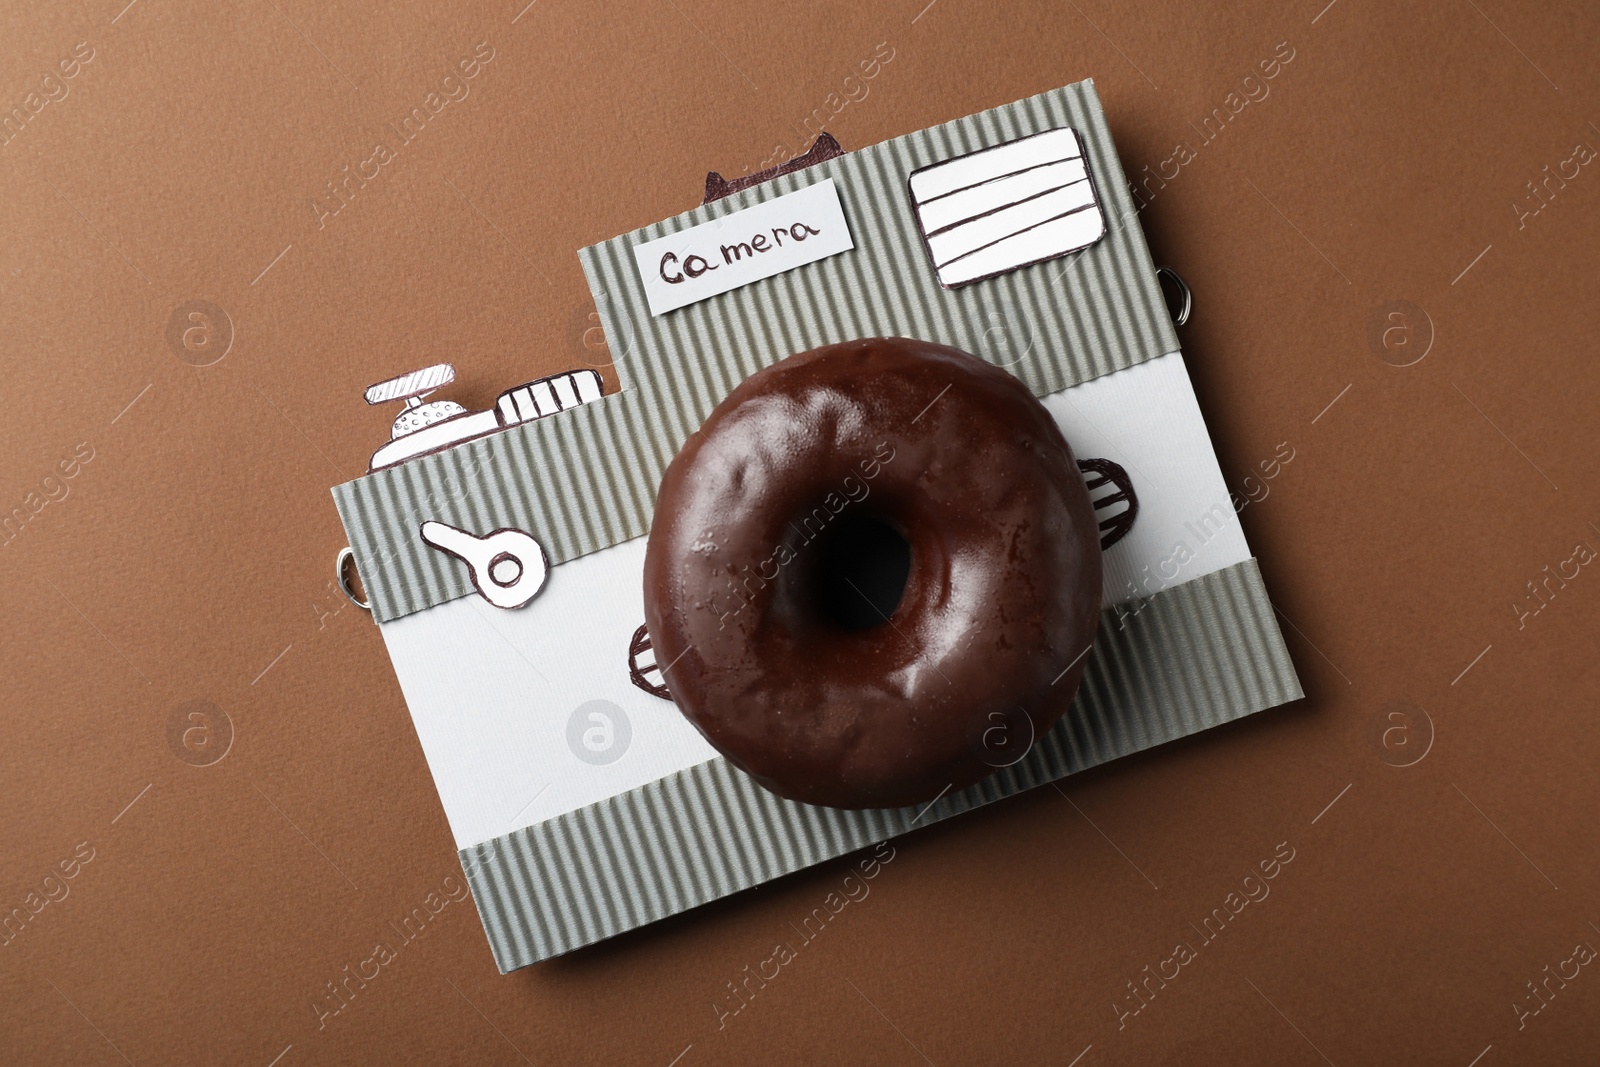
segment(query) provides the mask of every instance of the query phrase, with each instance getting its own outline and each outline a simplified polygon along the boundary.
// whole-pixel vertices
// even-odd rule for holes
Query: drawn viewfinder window
[[[1081,250],[1099,241],[1107,233],[1104,216],[1077,132],[1067,126],[1035,134],[924,167],[910,174],[907,185],[925,247],[941,286],[952,289]]]

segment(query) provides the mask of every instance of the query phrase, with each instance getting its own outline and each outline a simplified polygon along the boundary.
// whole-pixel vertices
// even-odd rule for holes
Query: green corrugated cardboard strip
[[[849,812],[779,799],[720,757],[592,805],[459,852],[498,967],[505,973],[1100,764],[1303,696],[1253,559],[1158,593],[1135,614],[1121,618],[1108,608],[1076,700],[1064,719],[1018,763],[961,792],[944,796],[928,807]]]
[[[952,345],[1005,365],[1041,397],[1179,348],[1093,84],[1083,82],[859,150],[579,252],[623,383],[622,393],[337,486],[334,495],[377,621],[388,621],[473,592],[465,566],[422,543],[417,530],[429,518],[480,533],[507,526],[527,530],[542,543],[554,565],[648,533],[656,488],[665,465],[716,404],[748,375],[789,355],[827,343],[872,336],[910,336]],[[1107,222],[1108,235],[1085,251],[952,291],[939,288],[921,244],[906,186],[907,175],[921,166],[1061,125],[1079,130]],[[835,179],[856,249],[656,318],[651,317],[631,253],[634,246],[830,178]]]

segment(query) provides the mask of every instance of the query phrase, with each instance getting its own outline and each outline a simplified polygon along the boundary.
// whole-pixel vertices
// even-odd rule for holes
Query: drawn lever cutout
[[[497,607],[511,609],[522,607],[542,589],[548,575],[548,561],[543,548],[535,538],[523,531],[511,528],[498,529],[481,537],[438,521],[430,520],[421,524],[420,535],[427,544],[458,558],[468,565],[471,578],[480,595]]]

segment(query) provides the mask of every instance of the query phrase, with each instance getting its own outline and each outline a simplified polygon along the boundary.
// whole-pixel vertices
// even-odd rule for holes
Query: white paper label
[[[633,252],[653,317],[852,249],[853,243],[832,178],[668,236],[635,246]]]

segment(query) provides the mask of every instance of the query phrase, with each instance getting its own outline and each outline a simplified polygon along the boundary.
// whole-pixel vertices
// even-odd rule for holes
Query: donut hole
[[[884,624],[893,614],[904,594],[911,567],[911,544],[895,526],[871,513],[846,511],[825,531],[816,547],[815,565],[809,572],[813,609],[822,620],[847,631],[867,630]]]

